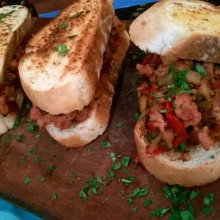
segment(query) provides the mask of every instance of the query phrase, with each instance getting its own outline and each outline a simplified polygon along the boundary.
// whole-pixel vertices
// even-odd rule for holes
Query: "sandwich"
[[[31,25],[31,16],[27,8],[23,6],[13,5],[15,6],[7,6],[0,8],[0,59],[0,135],[5,133],[15,125],[18,116],[21,108],[24,96],[19,82],[18,69],[18,62],[23,53],[23,51],[20,45],[21,42],[27,33],[30,29]]]
[[[143,83],[138,89],[139,104],[141,115],[137,123],[134,131],[135,141],[140,159],[147,170],[153,175],[160,180],[171,185],[178,184],[189,187],[203,185],[217,180],[220,176],[220,64],[220,8],[206,2],[197,0],[162,0],[154,5],[133,21],[129,30],[131,41],[141,49],[148,53],[141,63],[136,66],[137,70],[143,79]]]
[[[103,133],[107,128],[115,85],[119,71],[129,45],[129,37],[122,24],[115,15],[111,0],[99,0],[94,1],[80,0],[63,10],[57,17],[44,27],[31,39],[26,48],[26,53],[21,59],[19,63],[19,72],[21,83],[26,94],[32,102],[33,106],[30,112],[30,118],[37,121],[37,124],[41,127],[45,127],[49,133],[56,141],[65,146],[70,147],[79,147],[87,144]]]

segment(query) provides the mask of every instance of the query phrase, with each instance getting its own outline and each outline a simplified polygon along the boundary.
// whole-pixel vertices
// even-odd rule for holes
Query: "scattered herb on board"
[[[124,171],[125,174],[129,174],[130,172],[125,166]]]
[[[35,150],[31,149],[30,148],[28,152],[32,155],[35,155],[36,154]]]
[[[18,142],[22,142],[24,138],[22,138],[24,137],[20,135],[16,135],[15,138],[16,141]]]
[[[55,165],[52,165],[47,172],[47,174],[51,176],[56,169]]]
[[[41,177],[39,181],[42,182],[46,181],[45,180],[45,177]]]
[[[151,198],[147,198],[143,203],[144,208],[145,207],[148,207],[152,202]]]
[[[109,196],[107,196],[104,201],[106,202],[109,201]]]
[[[73,178],[76,178],[77,177],[77,173],[75,172],[73,172],[72,175]]]
[[[143,116],[139,113],[137,111],[134,115],[135,118],[140,121],[142,117]]]
[[[70,201],[74,201],[74,198],[72,197],[71,196]]]
[[[12,134],[8,133],[10,134],[7,134],[3,137],[2,142],[3,145],[8,143],[12,138]]]
[[[119,162],[115,164],[113,164],[112,168],[114,169],[112,170],[117,170],[121,168],[121,163]]]
[[[138,206],[137,206],[133,208],[133,211],[136,212],[138,210]]]
[[[35,140],[36,139],[40,138],[41,135],[40,134],[36,134],[35,136]]]
[[[122,157],[121,161],[123,166],[126,167],[128,167],[130,161],[130,157]]]
[[[128,202],[130,205],[133,204],[135,199],[140,196],[146,196],[149,192],[147,188],[137,188],[129,195]]]
[[[182,152],[185,152],[187,147],[185,142],[181,144],[180,147],[179,147]]]
[[[190,200],[194,200],[196,198],[198,198],[196,197],[200,194],[200,190],[196,190],[198,191],[192,191],[190,194]]]
[[[118,128],[122,127],[123,123],[124,122],[117,122],[116,124],[115,122],[115,127]]]
[[[31,108],[31,103],[29,101],[25,106],[26,111],[27,110],[30,110]]]
[[[87,150],[88,152],[92,152],[93,150],[93,148],[88,148]]]
[[[42,160],[38,157],[36,157],[35,160],[36,163],[38,163]]]
[[[211,191],[210,193],[207,193],[204,198],[203,201],[203,207],[201,211],[202,211],[204,215],[208,215],[211,214],[212,210],[213,210],[211,206],[213,203],[214,199],[214,195]]]
[[[53,195],[53,199],[56,200],[57,200],[57,194],[54,193]]]
[[[27,177],[26,179],[25,177],[24,184],[26,185],[30,183],[31,182],[31,178]]]
[[[69,35],[68,38],[71,39],[77,37],[79,35]]]
[[[105,148],[110,148],[111,147],[111,143],[108,141],[106,141],[102,143],[102,146]]]
[[[150,214],[151,218],[153,216],[163,217],[169,210],[170,212],[170,208],[157,208],[156,211],[151,211]]]
[[[68,53],[68,50],[66,45],[64,44],[57,44],[54,48],[54,50],[58,52],[58,55],[64,55]]]
[[[28,131],[31,133],[33,133],[38,127],[39,126],[35,124],[31,124],[28,128]]]
[[[56,144],[57,143],[56,140],[52,139],[51,142],[52,144]]]
[[[21,164],[22,167],[25,163],[27,158],[27,157],[28,156],[22,156],[22,160],[20,164]]]
[[[18,128],[20,124],[21,118],[19,117],[17,117],[13,125],[12,129],[14,130]]]
[[[112,153],[111,152],[110,157],[113,163],[115,162],[117,158],[116,157],[116,153]]]

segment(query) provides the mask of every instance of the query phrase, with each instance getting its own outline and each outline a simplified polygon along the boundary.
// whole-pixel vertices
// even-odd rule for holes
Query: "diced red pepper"
[[[165,151],[164,147],[160,146],[158,146],[157,149],[152,152],[153,153],[145,152],[147,153],[147,157],[153,157],[162,153],[165,152]]]
[[[167,102],[165,103],[167,111],[167,112],[171,112],[172,111],[172,107],[171,102]]]
[[[158,129],[159,128],[155,126],[153,122],[147,122],[147,124],[148,128],[152,131],[157,131]]]

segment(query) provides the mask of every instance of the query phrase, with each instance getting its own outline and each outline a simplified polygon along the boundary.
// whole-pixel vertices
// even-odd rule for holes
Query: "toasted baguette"
[[[96,92],[95,98],[93,102],[92,109],[90,113],[89,118],[85,121],[81,123],[74,125],[68,129],[62,130],[55,127],[53,123],[46,126],[47,130],[53,138],[61,144],[67,147],[79,147],[85,145],[89,143],[100,135],[106,130],[110,116],[110,113],[114,91],[114,87],[116,83],[118,77],[118,73],[120,69],[125,56],[129,46],[129,37],[126,31],[122,30],[119,34],[118,43],[117,41],[118,46],[113,55],[111,63],[105,63],[101,71],[101,75]]]
[[[0,9],[0,52],[0,84],[3,80],[5,71],[8,64],[11,60],[14,54],[17,47],[21,42],[23,38],[27,33],[31,26],[31,16],[27,8],[23,6],[6,6],[1,8]]]
[[[173,60],[177,58],[189,59],[208,62],[220,63],[220,8],[212,5],[204,1],[194,0],[162,0],[154,5],[142,14],[131,24],[129,33],[132,41],[141,49],[152,53],[156,53]]]
[[[112,27],[114,12],[112,4],[112,0],[80,0],[65,9],[53,20],[35,35],[28,45],[26,50],[27,54],[22,58],[19,64],[19,72],[22,85],[24,90],[31,101],[37,106],[43,110],[53,115],[66,114],[76,110],[80,110],[91,102],[94,96],[102,65],[103,59],[103,54],[106,48],[108,37]],[[67,46],[68,52],[61,56],[55,48],[58,45],[62,45]]]
[[[182,152],[175,152],[171,151],[164,153],[158,155],[153,157],[147,157],[146,150],[146,143],[144,137],[145,136],[141,136],[141,127],[144,126],[144,117],[142,121],[138,121],[135,128],[134,133],[135,140],[139,156],[145,168],[153,175],[159,180],[172,185],[177,184],[187,187],[198,186],[204,185],[212,182],[220,178],[220,152],[219,143],[216,144],[216,146],[207,151],[200,146],[196,146],[190,149],[189,155],[192,158],[188,161],[183,162],[182,160],[173,160],[173,158],[180,158]]]

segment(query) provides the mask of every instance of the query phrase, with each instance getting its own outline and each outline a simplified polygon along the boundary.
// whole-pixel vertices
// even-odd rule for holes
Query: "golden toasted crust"
[[[0,82],[2,81],[4,77],[4,73],[7,66],[11,60],[15,52],[17,47],[21,42],[24,37],[30,29],[31,25],[31,16],[27,8],[23,6],[17,6],[7,6],[0,8],[0,12],[2,16],[0,24]]]
[[[143,136],[141,136],[141,127],[144,126],[142,121],[138,121],[135,128],[134,133],[135,140],[139,156],[145,168],[154,176],[161,181],[172,185],[177,184],[188,187],[205,185],[214,181],[220,178],[220,160],[219,149],[218,145],[217,148],[212,150],[212,152],[215,157],[215,159],[210,158],[211,153],[203,150],[200,145],[196,150],[191,152],[191,161],[187,162],[179,161],[172,161],[171,158],[172,157],[171,153],[163,153],[159,155],[152,157],[147,157],[146,150],[146,144]]]
[[[98,81],[103,60],[103,54],[105,50],[109,34],[112,27],[114,12],[112,4],[112,0],[79,0],[62,11],[59,16],[53,20],[35,35],[26,48],[27,54],[21,60],[19,64],[19,72],[23,88],[27,95],[34,104],[43,110],[55,115],[60,114],[66,114],[76,110],[80,110],[92,101]],[[61,51],[61,45],[66,46],[68,51],[62,55],[55,49],[58,45],[58,50]]]
[[[101,75],[93,102],[92,109],[89,118],[85,121],[81,123],[74,125],[70,128],[62,131],[57,128],[52,124],[46,126],[46,128],[52,137],[57,141],[63,145],[67,147],[79,147],[85,145],[89,143],[100,135],[106,130],[110,116],[110,113],[114,91],[114,87],[116,83],[118,77],[118,73],[121,67],[124,58],[128,49],[129,45],[129,38],[127,32],[124,30],[120,30],[118,40],[117,42],[118,46],[116,50],[113,55],[112,61],[109,63],[105,63],[101,71]],[[121,29],[121,24],[118,20],[114,21],[119,25]]]
[[[208,62],[220,63],[220,53],[219,55],[220,47],[220,8],[212,5],[204,1],[192,0],[162,0],[143,13],[131,24],[129,33],[133,42],[142,49],[150,52],[159,54],[163,56],[175,59],[178,58],[200,60]]]

